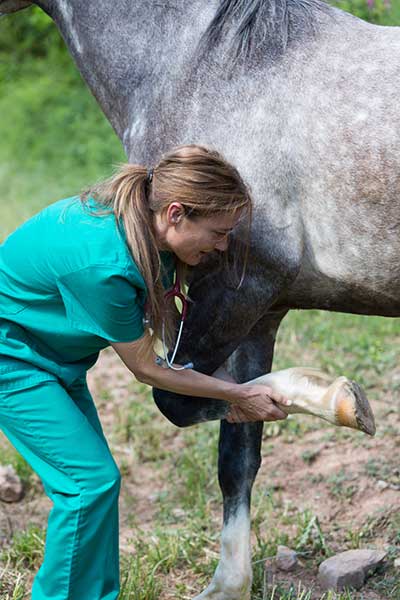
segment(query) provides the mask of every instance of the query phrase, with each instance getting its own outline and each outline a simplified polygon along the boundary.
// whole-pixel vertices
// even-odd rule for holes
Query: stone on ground
[[[19,501],[22,497],[24,492],[22,483],[20,479],[11,465],[0,465],[0,500],[7,502],[15,502]]]
[[[385,551],[364,549],[350,550],[334,556],[322,562],[319,567],[319,579],[321,586],[325,589],[331,589],[339,591],[346,587],[361,588],[365,581],[365,578],[375,570],[382,562],[386,555]]]
[[[276,564],[279,569],[283,571],[291,571],[295,569],[298,563],[297,557],[297,553],[293,550],[285,546],[279,545],[277,549],[277,553],[275,558]]]

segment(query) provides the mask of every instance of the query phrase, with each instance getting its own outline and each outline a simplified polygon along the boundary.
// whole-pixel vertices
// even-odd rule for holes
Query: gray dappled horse
[[[289,308],[316,308],[365,314],[398,316],[400,312],[400,28],[374,26],[315,0],[215,0],[205,1],[97,0],[42,0],[37,3],[55,20],[82,74],[123,143],[129,160],[152,165],[162,152],[179,143],[197,142],[216,147],[237,166],[252,189],[255,203],[250,260],[244,285],[237,291],[211,261],[194,271],[189,293],[193,302],[179,360],[192,360],[197,369],[210,374],[225,362],[239,382],[251,379],[270,370],[276,331]],[[183,397],[155,390],[155,398],[160,410],[175,424],[184,426],[210,419],[221,419],[219,474],[224,500],[224,520],[221,560],[211,584],[198,598],[221,600],[248,598],[251,580],[249,506],[252,485],[260,464],[261,423],[230,425],[223,419],[227,409],[224,402]],[[19,0],[0,0],[0,12],[11,12],[30,4]]]

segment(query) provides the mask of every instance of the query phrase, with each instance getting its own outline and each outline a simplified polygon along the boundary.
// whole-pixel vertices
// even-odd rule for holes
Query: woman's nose
[[[220,241],[215,245],[215,249],[219,250],[220,251],[226,251],[228,247],[228,238],[226,237]]]

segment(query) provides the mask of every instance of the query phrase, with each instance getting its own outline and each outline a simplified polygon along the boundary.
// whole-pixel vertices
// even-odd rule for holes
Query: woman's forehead
[[[236,226],[240,218],[241,210],[237,210],[233,211],[229,211],[215,214],[207,218],[209,224],[221,229],[230,229]]]

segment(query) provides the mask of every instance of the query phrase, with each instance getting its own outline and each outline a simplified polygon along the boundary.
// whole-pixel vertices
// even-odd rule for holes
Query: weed
[[[326,555],[328,554],[328,549],[326,545],[325,538],[323,533],[317,516],[313,514],[308,509],[302,513],[299,514],[298,525],[298,531],[295,542],[296,550],[311,552],[314,554],[319,553]]]
[[[301,455],[301,456],[303,460],[306,464],[312,464],[320,454],[320,449],[312,449],[310,450],[305,450]]]
[[[26,531],[19,531],[14,534],[8,549],[3,550],[0,556],[0,560],[8,562],[12,566],[18,569],[23,568],[33,569],[39,566],[43,559],[45,540],[45,530],[35,525],[30,525]]]
[[[332,495],[333,496],[339,499],[351,499],[357,490],[357,486],[355,484],[351,484],[347,485],[349,481],[353,481],[355,479],[353,475],[346,472],[344,468],[341,468],[337,473],[333,474],[327,478],[327,482],[329,486],[329,490]]]
[[[119,596],[119,600],[158,600],[162,589],[161,583],[156,578],[156,574],[159,564],[148,566],[143,558],[139,554],[135,554],[128,562],[126,559],[122,561],[121,570],[121,587]]]

